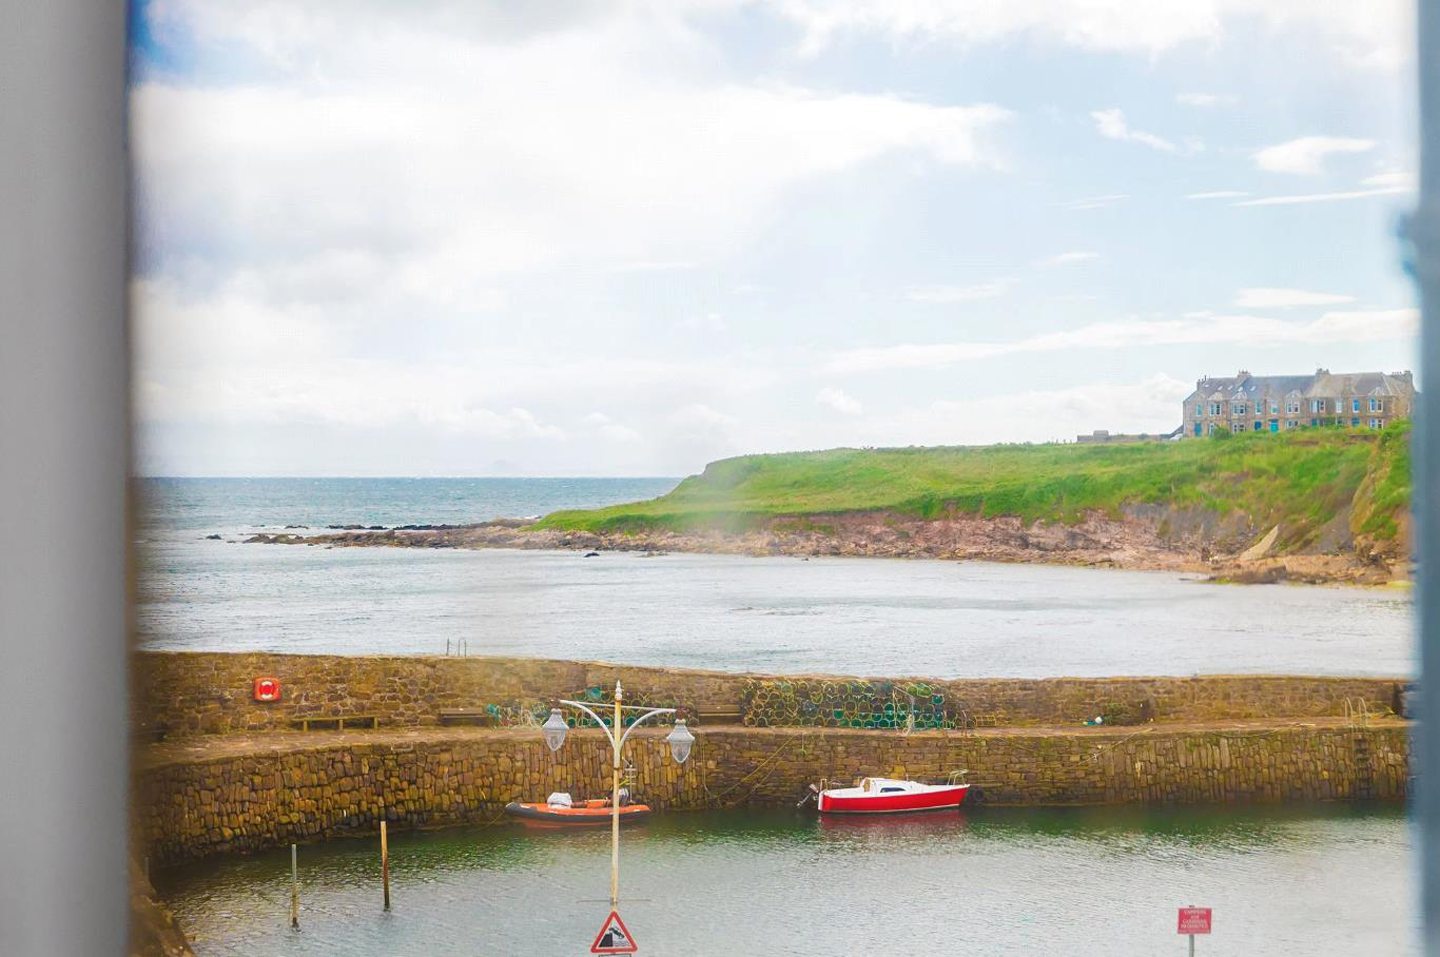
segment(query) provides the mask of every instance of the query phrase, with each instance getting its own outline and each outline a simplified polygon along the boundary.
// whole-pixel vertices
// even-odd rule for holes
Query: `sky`
[[[665,0],[540,2],[139,0],[132,16],[131,132],[137,221],[132,288],[138,471],[170,475],[686,475],[725,455],[820,448],[1057,441],[1093,430],[1169,432],[1199,376],[1411,369],[1418,316],[1396,224],[1413,203],[1417,154],[1410,3],[1392,0]]]

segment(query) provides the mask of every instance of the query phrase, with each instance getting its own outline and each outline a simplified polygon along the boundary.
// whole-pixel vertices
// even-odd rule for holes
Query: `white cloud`
[[[718,411],[703,403],[693,403],[680,408],[670,415],[669,419],[672,423],[683,426],[693,426],[708,429],[729,429],[739,424],[735,417]]]
[[[1219,45],[1231,34],[1260,28],[1274,35],[1295,35],[1314,45],[1317,52],[1356,68],[1393,69],[1410,60],[1414,33],[1413,4],[1400,0],[1152,0],[1139,4],[1121,0],[878,0],[781,0],[766,9],[799,27],[803,52],[816,53],[851,36],[875,36],[903,42],[946,42],[967,48],[1021,37],[1052,45],[1155,57],[1187,44]],[[207,0],[172,0],[150,7],[158,30],[183,22],[213,42],[238,41],[283,63],[301,65],[304,44],[317,33],[328,33],[347,43],[364,33],[376,10],[386,10],[387,4],[352,0],[255,0],[242,4],[216,4]],[[526,40],[560,34],[579,23],[592,28],[608,20],[645,16],[662,21],[673,32],[682,32],[692,20],[758,5],[751,0],[638,0],[632,3],[581,3],[561,5],[460,4],[417,0],[406,5],[406,17],[419,27],[443,37]]]
[[[681,407],[667,417],[661,443],[671,457],[682,461],[705,462],[753,450],[745,447],[739,436],[740,420],[733,416],[719,411],[704,403],[693,403]]]
[[[643,436],[636,430],[613,420],[610,416],[599,412],[593,412],[584,417],[583,424],[590,428],[602,438],[608,441],[630,444],[635,444],[643,441]]]
[[[1264,148],[1251,155],[1258,169],[1266,171],[1302,175],[1313,175],[1321,173],[1327,157],[1336,154],[1350,154],[1368,152],[1376,146],[1375,142],[1369,139],[1325,136],[1306,136]]]
[[[1045,267],[1072,265],[1096,260],[1100,258],[1100,254],[1093,251],[1070,251],[1055,255],[1039,261],[1037,265]]]
[[[1272,196],[1247,200],[1231,204],[1238,207],[1255,207],[1322,203],[1354,200],[1393,195],[1410,192],[1412,188],[1405,186],[1391,186],[1366,189],[1312,194],[1299,194]]]
[[[982,444],[1000,442],[1073,441],[1077,434],[1089,433],[1098,428],[1119,432],[1169,433],[1180,421],[1181,404],[1194,385],[1159,373],[1134,382],[1091,382],[1058,389],[1038,389],[962,398],[941,398],[931,402],[845,421],[845,441],[873,445]]]
[[[816,397],[816,403],[844,415],[853,416],[861,414],[863,410],[861,403],[838,388],[832,387],[825,387],[820,390]]]
[[[986,431],[969,441],[1045,441],[1054,439],[1073,440],[1076,435],[1102,428],[1115,432],[1146,432],[1157,435],[1171,430],[1180,418],[1181,405],[1194,386],[1163,374],[1157,374],[1133,383],[1107,382],[1089,383],[1064,389],[1034,390],[967,401],[937,401],[927,410],[938,419],[974,418],[986,424]]]
[[[1104,137],[1115,140],[1135,142],[1160,151],[1177,153],[1178,149],[1174,143],[1151,133],[1130,129],[1121,110],[1116,108],[1106,110],[1092,111],[1090,115],[1095,122],[1097,131]]]
[[[905,295],[910,301],[935,304],[947,304],[997,298],[1006,294],[1015,286],[1015,280],[1011,278],[1002,278],[987,282],[968,286],[936,285],[913,287],[907,289]]]
[[[1353,67],[1393,70],[1410,59],[1413,33],[1413,6],[1403,0],[1369,0],[1363,4],[1339,0],[1149,0],[1140,4],[1123,0],[1034,0],[1020,4],[1006,0],[787,0],[779,9],[805,30],[804,50],[814,53],[849,35],[877,34],[899,40],[918,42],[948,41],[961,46],[976,46],[1022,36],[1042,42],[1090,50],[1128,52],[1154,57],[1186,44],[1220,45],[1229,33],[1261,26],[1275,34],[1295,34],[1315,43],[1317,50]]]
[[[712,311],[703,314],[690,316],[681,321],[682,327],[692,331],[714,334],[724,332],[727,324],[723,315],[717,312]]]
[[[600,269],[667,270],[726,254],[775,214],[787,192],[898,154],[945,167],[999,166],[993,135],[1010,114],[995,105],[937,106],[886,95],[827,93],[781,85],[705,83],[643,70],[645,58],[675,54],[663,35],[619,23],[581,34],[563,33],[509,46],[417,33],[406,17],[361,16],[357,25],[337,15],[281,26],[275,55],[309,63],[325,82],[182,87],[149,81],[132,92],[142,247],[164,250],[167,270],[181,260],[218,263],[220,268],[308,270],[313,257],[344,255],[374,288],[407,289],[433,305],[456,306],[493,288],[495,277],[563,263],[592,264]]]
[[[1232,95],[1222,95],[1205,93],[1191,92],[1177,94],[1175,99],[1178,104],[1188,106],[1207,109],[1216,107],[1234,105],[1238,99]]]
[[[828,374],[870,372],[888,369],[930,368],[1015,354],[1065,351],[1077,349],[1128,349],[1148,346],[1214,343],[1254,344],[1364,342],[1412,338],[1418,327],[1418,312],[1412,309],[1329,313],[1308,323],[1245,315],[1168,320],[1130,319],[1096,323],[1061,332],[1046,333],[1019,340],[996,342],[962,342],[900,345],[846,350],[834,354],[823,369]]]
[[[245,291],[228,286],[209,296],[194,297],[170,282],[142,281],[134,285],[137,412],[144,425],[263,426],[327,425],[365,432],[395,426],[437,434],[469,434],[493,438],[565,440],[570,434],[561,424],[576,406],[601,394],[641,416],[659,417],[658,409],[693,406],[695,397],[746,394],[774,383],[775,372],[723,357],[694,361],[566,355],[558,348],[536,355],[478,346],[426,356],[376,356],[359,353],[344,322],[335,322],[326,310],[303,304],[276,305],[248,297]],[[628,436],[634,426],[594,414],[580,420],[587,431],[616,425],[615,436]]]
[[[1129,198],[1128,194],[1108,194],[1079,199],[1063,204],[1067,208],[1073,210],[1089,210],[1105,208],[1124,201]]]
[[[1303,306],[1329,305],[1353,302],[1356,297],[1345,295],[1313,292],[1300,289],[1262,287],[1240,289],[1233,304],[1236,308],[1259,309],[1289,308]]]
[[[1360,182],[1364,186],[1378,188],[1391,188],[1408,191],[1418,189],[1418,180],[1413,172],[1401,170],[1392,170],[1375,174],[1365,178]]]
[[[640,272],[658,272],[683,271],[695,268],[696,263],[685,261],[661,261],[639,260],[620,263],[611,267],[611,271],[619,273]]]
[[[1215,191],[1187,194],[1184,198],[1188,200],[1206,200],[1236,198],[1240,198],[1248,196],[1249,192],[1229,190],[1222,190],[1220,191]]]

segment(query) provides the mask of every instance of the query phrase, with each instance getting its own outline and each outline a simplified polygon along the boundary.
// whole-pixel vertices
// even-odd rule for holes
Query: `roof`
[[[1318,370],[1314,375],[1296,375],[1253,376],[1246,373],[1228,377],[1207,377],[1198,381],[1196,390],[1185,400],[1232,400],[1238,398],[1258,399],[1262,397],[1277,397],[1298,394],[1302,397],[1329,397],[1345,395],[1409,395],[1415,391],[1408,373],[1390,374],[1367,372],[1333,374],[1326,370]]]

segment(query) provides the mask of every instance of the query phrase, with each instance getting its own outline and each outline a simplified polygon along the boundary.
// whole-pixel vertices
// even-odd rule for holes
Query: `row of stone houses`
[[[1395,420],[1410,417],[1415,395],[1412,372],[1383,373],[1375,372],[1335,374],[1323,368],[1311,375],[1253,376],[1243,369],[1232,377],[1204,377],[1197,381],[1196,390],[1184,401],[1181,436],[1188,437],[1207,436],[1222,428],[1234,432],[1278,432],[1313,426],[1335,426],[1381,428]]]

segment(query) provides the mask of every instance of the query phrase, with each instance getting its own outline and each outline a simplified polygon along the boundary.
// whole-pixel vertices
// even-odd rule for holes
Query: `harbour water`
[[[1196,946],[1201,957],[1295,954],[1309,957],[1418,954],[1409,826],[1400,809],[1330,806],[1302,811],[1247,808],[1034,810],[992,808],[898,818],[817,820],[812,811],[665,814],[622,834],[622,914],[644,954],[860,955],[873,952],[1008,955],[1059,953],[1144,957],[1185,953],[1186,939],[1175,934],[1176,907],[1191,903],[1214,908],[1214,933]],[[537,832],[503,821],[490,827],[392,836],[393,910],[382,914],[377,841],[346,840],[300,849],[302,929],[289,929],[289,850],[211,861],[160,872],[155,880],[202,955],[300,955],[493,954],[532,957],[585,953],[608,910],[609,833]]]
[[[247,534],[291,525],[456,523],[653,497],[674,485],[674,479],[483,479],[461,480],[326,479],[148,480],[138,621],[143,644],[150,648],[357,654],[435,654],[464,639],[471,653],[610,660],[625,663],[790,673],[814,672],[942,677],[1224,673],[1413,674],[1410,595],[1404,590],[1331,587],[1208,585],[1171,573],[933,561],[612,553],[589,559],[570,551],[355,549],[239,544]]]

